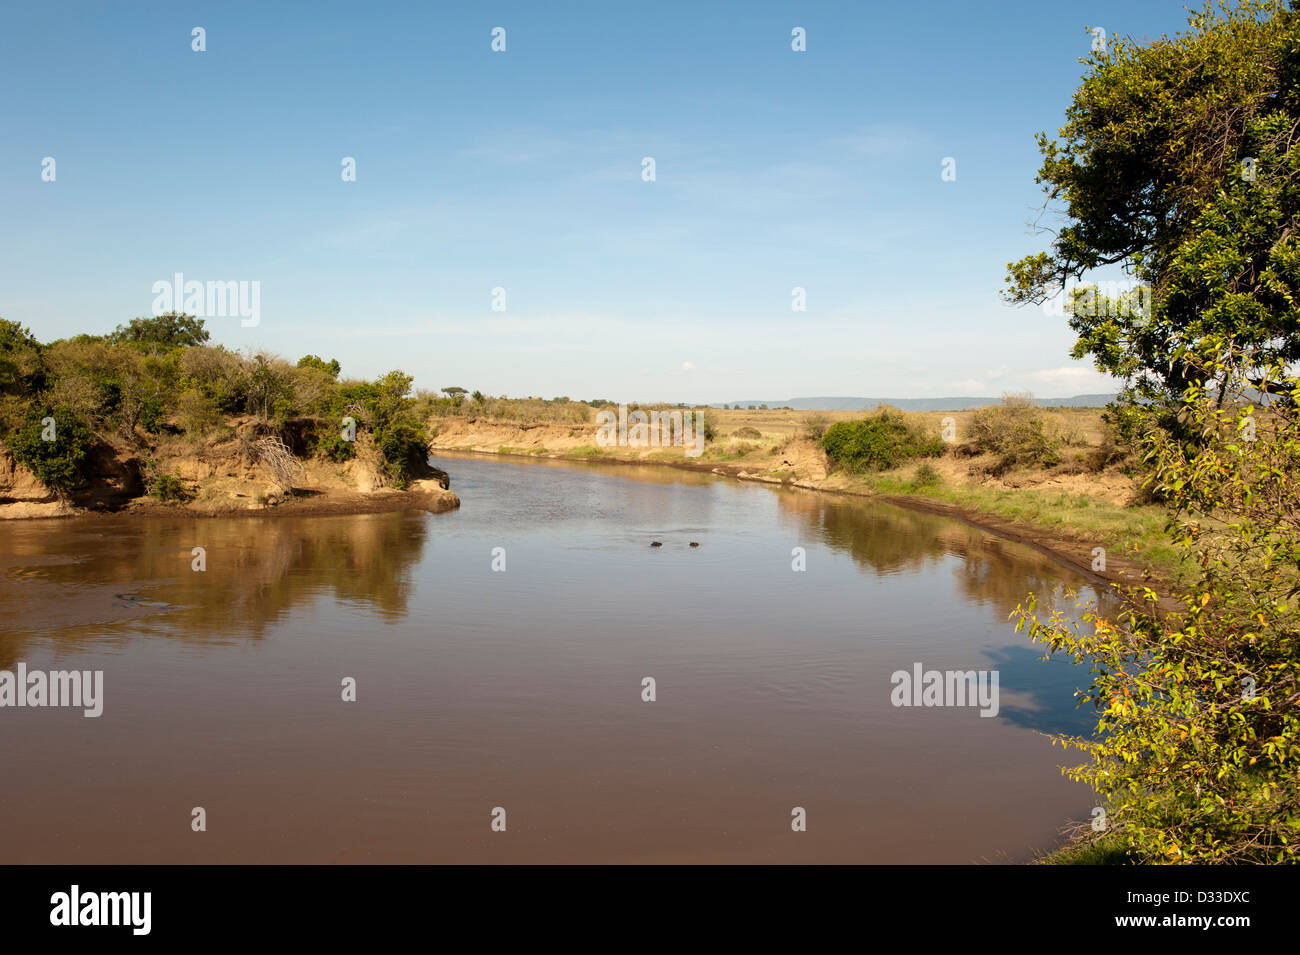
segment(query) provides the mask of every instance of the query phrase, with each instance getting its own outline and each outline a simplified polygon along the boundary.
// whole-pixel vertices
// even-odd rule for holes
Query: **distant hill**
[[[746,400],[734,402],[716,403],[710,407],[739,405],[744,408],[753,405],[757,407],[765,404],[770,408],[788,407],[798,410],[870,410],[882,405],[889,405],[905,411],[935,411],[962,410],[998,403],[999,399],[995,397],[956,396],[950,397],[908,399],[900,398],[832,397],[806,397],[778,400]],[[1114,394],[1086,394],[1060,398],[1035,398],[1034,404],[1046,407],[1103,407],[1116,398]]]

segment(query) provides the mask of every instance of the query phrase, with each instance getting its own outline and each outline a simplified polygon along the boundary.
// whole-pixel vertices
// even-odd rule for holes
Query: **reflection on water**
[[[1087,676],[1059,660],[1046,662],[1006,622],[1027,591],[1049,594],[1084,582],[1033,550],[951,520],[862,500],[726,481],[711,475],[627,466],[575,466],[454,456],[441,460],[464,504],[458,512],[287,518],[99,518],[0,525],[0,667],[104,669],[106,708],[98,721],[55,710],[0,709],[0,760],[12,773],[0,793],[0,862],[639,861],[1017,861],[1051,845],[1065,819],[1088,815],[1090,794],[1060,777],[1044,732],[1085,732],[1095,721],[1074,709],[1073,692]],[[998,669],[1002,693],[1000,716],[982,720],[974,710],[891,707],[889,675],[919,662],[932,669]],[[207,808],[210,832],[190,833],[190,808]],[[508,832],[489,831],[490,809],[508,808]],[[790,832],[790,809],[808,808],[808,832]],[[340,701],[342,678],[357,679],[357,703]],[[657,701],[641,702],[643,677],[657,680]],[[806,551],[807,571],[792,572],[793,548]],[[193,571],[194,547],[204,548],[206,571]],[[496,548],[507,569],[491,570]]]
[[[155,618],[167,611],[163,627],[177,638],[199,642],[264,636],[270,626],[323,594],[341,602],[367,607],[380,619],[405,616],[410,593],[412,564],[420,558],[429,525],[396,514],[376,517],[316,519],[300,518],[93,518],[69,522],[29,522],[0,527],[0,594],[11,633],[0,645],[0,668],[8,668],[31,642],[23,637],[54,633],[69,639],[94,637],[106,624]],[[194,571],[195,548],[202,548],[205,572]],[[51,548],[66,548],[63,554],[49,554]]]

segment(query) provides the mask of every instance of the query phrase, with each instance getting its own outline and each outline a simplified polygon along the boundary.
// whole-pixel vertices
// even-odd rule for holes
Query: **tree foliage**
[[[22,425],[9,434],[6,442],[15,460],[27,467],[52,490],[64,494],[84,483],[92,435],[82,419],[68,408],[33,405],[28,409]]]
[[[204,327],[203,320],[190,315],[173,311],[157,316],[134,318],[126,325],[120,325],[106,337],[111,343],[136,345],[141,347],[180,348],[204,344],[209,340],[210,334]]]
[[[418,407],[410,396],[412,377],[394,370],[371,382],[339,379],[340,362],[308,354],[294,364],[267,352],[239,353],[209,343],[201,318],[171,312],[162,316],[136,319],[106,335],[80,335],[43,345],[19,324],[0,320],[0,433],[19,458],[55,489],[66,490],[80,483],[92,434],[127,443],[146,453],[165,433],[207,438],[216,433],[230,433],[240,416],[251,416],[258,436],[287,449],[286,438],[336,462],[355,458],[357,446],[339,435],[345,416],[358,421],[360,441],[375,454],[375,463],[388,483],[402,487],[424,469],[428,451]],[[281,454],[261,457],[282,485],[290,486],[292,463]],[[59,439],[52,443],[41,439],[40,418],[55,416]]]
[[[1300,418],[1291,404],[1259,407],[1248,402],[1249,384],[1220,365],[1211,370],[1213,377],[1235,383],[1228,393],[1239,400],[1222,404],[1201,385],[1189,389],[1183,406],[1191,441],[1171,435],[1151,408],[1133,412],[1146,417],[1144,444],[1155,487],[1170,506],[1170,533],[1199,572],[1199,579],[1181,595],[1177,612],[1159,613],[1152,591],[1136,595],[1136,605],[1112,622],[1090,608],[1080,624],[1071,624],[1059,610],[1040,621],[1032,597],[1017,613],[1032,638],[1091,667],[1094,679],[1080,701],[1099,710],[1097,734],[1059,741],[1089,753],[1090,762],[1065,770],[1070,777],[1090,784],[1107,801],[1107,829],[1137,862],[1300,862],[1300,566]],[[1300,383],[1277,365],[1270,372],[1292,397],[1300,397]]]
[[[1116,308],[1113,301],[1070,310],[1077,359],[1091,355],[1099,369],[1128,380],[1137,395],[1177,400],[1194,378],[1194,370],[1220,357],[1217,351],[1225,337],[1234,340],[1233,362],[1223,364],[1225,376],[1239,370],[1261,387],[1269,387],[1261,372],[1277,362],[1300,360],[1300,149],[1300,14],[1269,0],[1248,0],[1236,6],[1211,7],[1191,14],[1187,31],[1145,46],[1117,37],[1085,61],[1089,70],[1073,99],[1058,138],[1037,137],[1043,158],[1038,180],[1064,220],[1047,249],[1008,265],[1006,297],[1011,301],[1040,303],[1106,267],[1117,267],[1149,291],[1145,309]]]

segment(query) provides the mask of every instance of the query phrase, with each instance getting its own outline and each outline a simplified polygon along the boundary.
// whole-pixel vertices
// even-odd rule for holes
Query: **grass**
[[[1180,560],[1181,553],[1169,540],[1165,532],[1167,517],[1165,509],[1160,505],[1123,506],[1076,495],[1035,491],[1031,489],[1001,489],[970,485],[956,487],[945,484],[920,485],[893,475],[863,475],[862,482],[878,493],[917,496],[953,504],[1044,529],[1056,529],[1075,537],[1093,540],[1113,553],[1140,559],[1173,580],[1184,580],[1189,568]]]
[[[647,462],[664,463],[674,463],[683,460],[683,452],[679,449],[673,450],[664,450],[653,452],[645,456],[644,460]]]
[[[1126,848],[1118,837],[1109,834],[1097,836],[1088,833],[1069,842],[1061,848],[1033,861],[1039,865],[1132,865],[1134,861]]]

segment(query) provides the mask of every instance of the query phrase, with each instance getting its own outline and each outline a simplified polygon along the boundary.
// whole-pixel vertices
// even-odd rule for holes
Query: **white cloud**
[[[1024,376],[1024,380],[1034,382],[1054,391],[1074,394],[1110,391],[1117,387],[1115,380],[1091,368],[1078,366],[1037,370]]]

